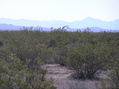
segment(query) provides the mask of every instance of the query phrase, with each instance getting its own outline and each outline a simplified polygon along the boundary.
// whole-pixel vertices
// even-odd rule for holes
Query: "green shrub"
[[[55,89],[55,87],[51,84],[53,84],[53,80],[51,79],[49,79],[49,80],[45,78],[46,70],[41,68],[39,63],[37,62],[36,61],[37,65],[32,66],[28,66],[31,61],[30,59],[25,61],[25,62],[22,61],[14,55],[12,55],[8,57],[10,58],[6,60],[8,61],[6,61],[2,59],[0,59],[0,89]]]
[[[91,44],[86,43],[88,44],[81,46],[83,47],[71,47],[68,49],[68,53],[67,56],[68,54],[67,60],[68,66],[72,68],[76,72],[75,75],[76,78],[90,79],[95,77],[95,73],[99,70],[100,70],[105,66],[107,65],[105,64],[107,59],[106,60],[106,56],[105,55],[109,52],[105,49],[107,48],[103,45],[104,46],[95,46]]]
[[[58,63],[63,66],[66,66],[67,65],[66,61],[67,55],[67,50],[68,48],[64,46],[63,46],[59,48],[58,47],[57,59],[56,58],[57,62]]]

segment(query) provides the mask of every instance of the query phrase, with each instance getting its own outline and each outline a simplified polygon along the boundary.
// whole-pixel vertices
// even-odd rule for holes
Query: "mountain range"
[[[33,20],[21,19],[17,20],[5,18],[0,18],[0,30],[18,30],[24,26],[27,27],[31,27],[31,26],[35,27],[40,26],[38,27],[42,27],[42,29],[46,31],[50,31],[51,29],[49,28],[52,28],[50,27],[57,28],[65,26],[69,26],[68,30],[73,31],[77,29],[81,29],[82,30],[87,28],[87,27],[94,31],[104,31],[102,30],[111,31],[109,30],[118,31],[119,29],[119,19],[112,21],[104,21],[90,17],[88,17],[84,19],[83,20],[71,22],[61,21],[39,21]]]

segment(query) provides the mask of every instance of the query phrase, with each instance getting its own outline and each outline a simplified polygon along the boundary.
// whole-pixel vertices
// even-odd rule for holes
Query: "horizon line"
[[[96,18],[94,18],[90,16],[87,17],[79,20],[72,21],[60,20],[61,19],[57,20],[42,20],[30,19],[22,18],[16,19],[12,18],[0,17],[0,19],[5,19],[18,20],[25,20],[38,21],[46,21],[53,22],[58,21],[71,22],[75,22],[84,20],[90,18],[103,21],[109,22],[119,20],[119,19],[110,20],[106,21],[108,20],[103,20]]]

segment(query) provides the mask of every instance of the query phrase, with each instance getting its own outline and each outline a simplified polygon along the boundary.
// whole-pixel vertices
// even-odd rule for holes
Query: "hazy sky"
[[[99,19],[106,21],[111,21],[117,19],[119,19],[119,0],[0,0],[0,18],[4,18],[19,19],[41,20],[57,20],[72,21],[76,21],[81,20],[85,18],[90,16],[91,17]]]

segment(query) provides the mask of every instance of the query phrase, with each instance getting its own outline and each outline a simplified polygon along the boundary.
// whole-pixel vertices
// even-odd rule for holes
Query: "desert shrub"
[[[117,61],[116,61],[112,70],[109,77],[110,77],[108,81],[104,80],[101,81],[101,86],[102,84],[101,89],[119,89],[119,60]],[[105,85],[104,86],[104,84],[105,84]]]
[[[109,78],[107,79],[101,79],[100,83],[97,83],[96,86],[97,89],[119,89],[119,67],[117,66],[115,66],[109,75]]]
[[[110,75],[111,79],[112,84],[111,82],[111,88],[115,89],[119,89],[119,60],[117,63],[116,61],[114,68],[111,73]]]
[[[67,52],[68,57],[67,58],[67,62],[68,66],[75,70],[75,77],[77,78],[90,79],[95,77],[95,73],[99,70],[101,70],[105,65],[106,67],[106,62],[107,62],[105,54],[106,56],[108,52],[105,45],[101,44],[102,45],[104,46],[97,46],[90,44],[87,43],[86,45],[82,45],[81,47],[70,47],[68,50],[68,54]]]
[[[3,46],[3,44],[4,43],[0,42],[0,46]]]
[[[64,66],[68,65],[66,63],[67,54],[67,50],[68,48],[64,46],[63,46],[59,48],[58,47],[57,57],[56,55],[57,60],[56,58],[57,62],[58,63],[63,66]]]
[[[108,64],[108,70],[111,72],[108,74],[108,78],[106,79],[102,79],[100,82],[100,86],[96,88],[99,89],[119,89],[119,54],[118,56],[119,52],[119,48],[118,44],[115,43],[118,43],[113,41],[113,44],[112,42],[108,45],[110,46],[109,55],[106,57],[109,58],[110,56],[110,62]]]
[[[36,65],[32,66],[28,66],[31,61],[30,59],[24,62],[22,61],[14,55],[13,54],[8,57],[10,58],[6,60],[8,61],[1,59],[0,60],[0,89],[54,89],[56,88],[52,85],[53,81],[52,79],[49,80],[45,78],[46,70],[41,68],[40,66],[40,62],[38,61],[37,60]]]
[[[15,54],[19,59],[20,57],[20,60],[24,60],[25,61],[27,59],[35,60],[35,59],[39,58],[40,61],[41,59],[44,64],[52,55],[52,51],[51,48],[47,48],[47,45],[45,44],[40,43],[41,32],[36,31],[22,30],[23,31],[13,32],[9,32],[9,36],[11,37],[7,38],[8,42],[6,44],[7,48],[8,46],[8,51],[11,53]]]
[[[46,63],[46,59],[47,61],[52,55],[52,50],[51,48],[47,48],[47,46],[42,40],[46,38],[46,33],[41,34],[41,32],[39,31],[34,31],[26,29],[27,30],[17,31],[8,31],[0,32],[0,38],[4,44],[4,45],[0,47],[0,89],[56,89],[52,86],[53,80],[51,79],[52,80],[48,80],[45,78],[46,70],[41,68],[41,64]],[[41,38],[43,39],[40,39]]]

